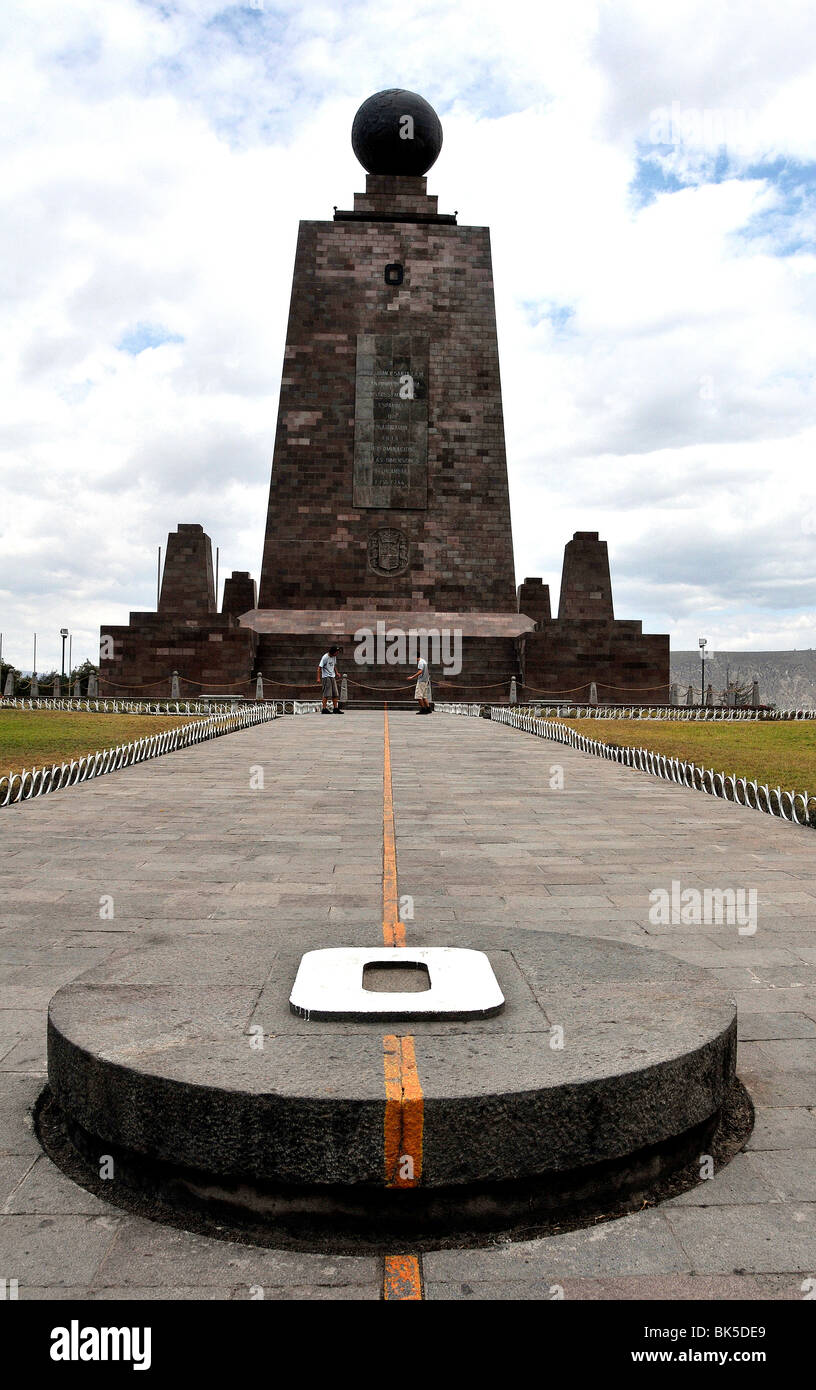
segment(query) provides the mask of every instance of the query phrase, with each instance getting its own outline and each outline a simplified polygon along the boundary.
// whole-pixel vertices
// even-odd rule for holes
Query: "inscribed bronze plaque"
[[[428,336],[408,335],[358,334],[357,345],[353,503],[355,507],[386,509],[425,509],[427,505],[428,417]]]

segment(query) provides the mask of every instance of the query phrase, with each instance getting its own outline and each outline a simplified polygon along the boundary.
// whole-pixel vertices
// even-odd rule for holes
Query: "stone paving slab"
[[[379,1262],[375,1257],[339,1256],[279,1251],[212,1239],[139,1219],[129,1219],[121,1222],[96,1270],[92,1285],[95,1289],[161,1286],[170,1291],[177,1285],[246,1287],[247,1291],[254,1286],[284,1287],[294,1285],[320,1285],[328,1287],[371,1285],[377,1277]]]
[[[816,1276],[816,1180],[811,1163],[816,1125],[816,1059],[809,1048],[816,1010],[816,860],[812,833],[486,721],[439,715],[424,719],[393,714],[390,723],[400,893],[413,897],[408,940],[433,942],[443,923],[447,942],[468,945],[475,926],[605,937],[680,959],[691,948],[725,999],[735,997],[745,1022],[746,1063],[737,1066],[758,1108],[747,1173],[761,1182],[738,1202],[734,1165],[678,1202],[596,1227],[525,1244],[431,1253],[423,1257],[427,1297],[542,1297],[542,1287],[561,1283],[565,1298],[707,1297],[801,1298],[801,1280]],[[0,1202],[51,1207],[48,1212],[13,1210],[0,1214],[0,1260],[8,1278],[20,1278],[20,1297],[216,1297],[241,1298],[255,1282],[271,1297],[379,1297],[382,1267],[376,1259],[306,1266],[298,1253],[253,1250],[136,1220],[110,1207],[104,1216],[65,1211],[57,1180],[50,1189],[29,1113],[44,1080],[43,1069],[25,1047],[55,988],[152,934],[203,942],[211,934],[244,929],[248,943],[267,931],[290,936],[293,951],[335,913],[341,926],[381,921],[382,714],[350,715],[340,722],[295,717],[247,730],[3,812],[0,874],[0,1039],[12,1040],[0,1062]],[[649,894],[676,881],[685,888],[756,888],[757,932],[751,938],[724,924],[652,924]],[[249,790],[250,768],[264,766],[264,790]],[[548,787],[553,765],[564,768],[564,791]],[[100,918],[101,896],[113,897],[114,920]]]
[[[654,1300],[663,1301],[685,1300],[705,1302],[727,1300],[793,1300],[802,1298],[801,1281],[789,1276],[699,1276],[681,1275],[622,1276],[615,1278],[566,1278],[557,1282],[471,1280],[466,1282],[426,1281],[425,1297],[432,1301],[557,1300],[586,1301]]]

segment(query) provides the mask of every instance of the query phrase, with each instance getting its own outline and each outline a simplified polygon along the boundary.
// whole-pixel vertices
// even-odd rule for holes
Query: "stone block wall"
[[[337,669],[348,676],[350,701],[413,701],[415,667],[407,663],[399,666],[359,664],[354,659],[354,640],[305,635],[261,635],[256,663],[264,678],[264,693],[269,698],[318,698],[320,691],[315,679],[318,662],[332,641],[342,646]],[[448,675],[440,664],[432,664],[431,675],[435,700],[507,702],[511,676],[519,677],[517,647],[513,638],[463,637],[462,642],[462,672]]]
[[[259,599],[260,608],[338,608],[515,611],[515,588],[489,229],[458,226],[436,214],[436,200],[424,194],[425,179],[369,177],[366,195],[358,195],[353,212],[337,214],[335,221],[300,223],[284,362]],[[409,490],[393,485],[394,506],[355,506],[355,416],[359,378],[358,335],[366,335],[384,355],[389,341],[397,363],[407,337],[417,356],[427,352],[427,455],[416,445],[414,477]],[[400,283],[388,283],[386,267],[399,267]],[[373,428],[381,423],[376,401]]]
[[[242,694],[254,698],[253,677],[258,638],[250,629],[240,627],[232,616],[212,614],[206,622],[170,617],[166,614],[133,612],[128,625],[104,625],[101,632],[101,652],[106,653],[112,644],[110,655],[101,655],[99,678],[100,696],[120,695],[138,698],[158,698],[170,695],[173,671],[179,672],[181,693],[192,697],[202,693]]]
[[[170,695],[173,672],[179,673],[181,695],[232,693],[255,697],[253,678],[258,641],[256,633],[239,625],[238,616],[255,607],[256,585],[248,572],[234,572],[225,582],[222,614],[216,613],[211,539],[198,524],[181,524],[168,537],[158,612],[131,612],[128,625],[103,625],[100,638],[99,694],[154,698]]]
[[[565,549],[558,618],[551,617],[549,588],[534,576],[515,586],[489,230],[458,225],[426,192],[426,178],[369,176],[351,211],[336,211],[334,221],[302,221],[297,242],[258,602],[251,573],[237,570],[225,582],[222,614],[216,613],[211,542],[200,525],[181,525],[169,536],[158,613],[134,613],[128,626],[107,627],[100,670],[101,693],[166,694],[176,670],[184,693],[254,693],[253,676],[261,670],[270,695],[315,695],[314,667],[327,644],[324,621],[315,619],[313,631],[295,626],[295,610],[342,614],[428,614],[428,626],[445,626],[445,613],[483,615],[463,644],[463,671],[454,677],[435,672],[437,696],[454,700],[505,700],[511,676],[525,682],[520,693],[586,699],[593,681],[601,699],[658,701],[669,697],[668,637],[643,636],[639,623],[615,622],[606,543],[594,532],[576,532]],[[362,698],[411,698],[407,671],[349,667]],[[516,641],[500,623],[516,612],[534,621],[537,630]],[[257,630],[240,626],[238,618],[251,612]]]
[[[588,700],[592,681],[596,683],[600,702],[616,703],[669,703],[669,635],[642,634],[641,622],[559,618],[543,624],[542,628],[521,638],[525,698],[560,697],[576,701]]]
[[[575,619],[614,620],[614,615],[607,543],[600,540],[597,532],[577,532],[565,546],[558,614],[559,619]]]
[[[522,698],[550,697],[581,701],[589,699],[591,683],[596,683],[599,701],[613,703],[667,703],[669,699],[669,636],[643,634],[640,621],[615,620],[607,545],[596,532],[576,532],[565,548],[557,619],[550,618],[549,590],[539,578],[527,578],[519,589],[519,611],[536,620],[537,630],[520,639],[519,650],[523,679]]]
[[[528,577],[518,588],[518,611],[531,619],[539,626],[551,620],[551,611],[549,586],[544,584],[540,577]]]
[[[168,536],[158,609],[161,614],[183,614],[189,617],[207,615],[216,611],[211,539],[199,524],[180,524],[175,532],[171,532]]]
[[[233,571],[230,577],[225,580],[222,604],[222,613],[237,617],[257,607],[257,584],[248,571]]]

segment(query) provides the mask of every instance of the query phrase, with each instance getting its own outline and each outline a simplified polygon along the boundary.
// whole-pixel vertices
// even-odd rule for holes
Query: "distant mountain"
[[[712,683],[715,702],[726,687],[728,667],[731,683],[750,684],[756,677],[759,681],[759,697],[762,704],[774,703],[779,709],[816,708],[816,649],[806,649],[798,651],[744,652],[717,652],[705,659],[705,684]],[[700,652],[696,651],[671,651],[671,680],[680,686],[680,702],[685,703],[685,693],[689,683],[694,687],[695,699],[699,701],[701,673]]]

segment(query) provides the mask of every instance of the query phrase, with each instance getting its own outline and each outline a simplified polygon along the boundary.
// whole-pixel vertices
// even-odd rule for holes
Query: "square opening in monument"
[[[415,993],[431,990],[430,976],[427,965],[418,961],[400,963],[393,961],[373,961],[366,964],[363,969],[363,989],[380,993]]]

